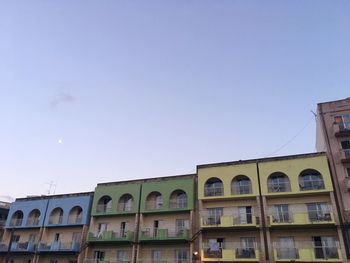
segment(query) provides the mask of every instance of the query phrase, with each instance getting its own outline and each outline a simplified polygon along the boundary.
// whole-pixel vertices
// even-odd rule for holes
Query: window
[[[105,252],[103,251],[97,250],[95,251],[94,252],[94,260],[98,261],[99,260],[103,261],[105,257]]]
[[[339,258],[338,251],[338,243],[335,239],[334,237],[327,237],[315,236],[312,238],[313,240],[315,255],[316,259],[330,259]]]
[[[180,190],[177,190],[173,192],[170,197],[170,208],[187,208],[187,195],[184,191]]]
[[[80,224],[82,223],[83,215],[83,210],[80,206],[76,206],[72,208],[69,213],[68,223],[71,224]]]
[[[124,194],[124,195],[120,197],[118,207],[118,211],[120,211],[127,212],[132,210],[133,202],[133,197],[129,194]]]
[[[271,192],[288,192],[291,190],[290,185],[289,179],[285,174],[278,172],[271,174],[268,179],[268,191]]]
[[[162,195],[158,192],[151,192],[147,197],[145,206],[146,208],[146,210],[150,210],[161,209],[163,206],[163,199]]]
[[[350,178],[350,167],[347,167],[346,170],[347,176],[349,176]]]
[[[209,225],[216,225],[221,223],[221,216],[223,216],[223,208],[208,208],[208,216],[206,224]]]
[[[298,251],[295,246],[294,238],[292,237],[280,237],[277,246],[276,251],[277,249],[277,255],[278,259],[296,259],[300,256],[298,256]]]
[[[185,236],[183,235],[187,234],[187,230],[189,229],[189,220],[185,219],[176,219],[176,236],[178,237]]]
[[[331,221],[331,214],[330,214],[328,205],[325,203],[309,203],[311,204],[307,204],[308,215],[309,219],[310,222],[321,221]]]
[[[102,237],[103,233],[103,232],[107,231],[108,225],[107,223],[99,223],[98,225],[97,238],[98,238]]]
[[[58,207],[54,209],[53,209],[50,215],[49,220],[49,224],[62,224],[63,218],[63,209],[59,207]]]
[[[117,253],[117,263],[119,263],[124,262],[129,260],[126,259],[128,259],[127,255],[127,251],[123,250],[118,250]]]
[[[157,250],[152,250],[152,263],[158,263],[158,261],[161,261],[161,252]]]
[[[121,222],[120,229],[120,237],[123,238],[127,236],[127,223],[125,222]]]
[[[339,126],[339,130],[342,131],[350,130],[350,114],[346,114],[344,115],[336,116],[335,119],[335,123]]]
[[[35,209],[31,211],[27,220],[27,226],[35,226],[39,225],[40,215],[40,211],[37,209]]]
[[[205,257],[210,258],[222,258],[222,249],[225,249],[225,242],[224,238],[213,238],[208,240],[208,247],[205,252]]]
[[[15,212],[12,217],[10,224],[12,226],[20,226],[22,225],[23,217],[23,212],[19,210]]]
[[[250,179],[246,176],[242,175],[238,175],[240,176],[235,177],[232,182],[231,185],[231,194],[236,195],[244,194],[248,194],[252,193],[251,183]]]
[[[98,202],[96,212],[100,213],[104,213],[111,212],[112,208],[112,198],[109,196],[104,196],[100,198]]]
[[[252,224],[252,219],[253,215],[252,208],[251,206],[246,206],[242,207],[239,207],[239,221],[236,223],[241,224]]]
[[[310,169],[302,172],[299,176],[299,183],[300,189],[301,191],[310,190],[315,190],[324,189],[324,183],[321,175],[318,171]]]
[[[273,218],[273,222],[282,223],[289,223],[290,221],[289,212],[289,208],[288,204],[283,204],[279,205],[275,205],[274,208],[275,212]]]
[[[236,257],[239,258],[255,258],[255,246],[256,248],[255,242],[255,238],[253,237],[241,237],[240,240],[240,248],[237,248],[236,253]]]
[[[341,146],[345,155],[345,157],[350,158],[350,141],[348,140],[344,140],[346,141],[341,141]]]
[[[189,254],[187,250],[176,250],[176,263],[181,263],[188,262],[188,254]]]
[[[222,196],[223,194],[223,184],[221,180],[217,178],[210,178],[205,184],[204,191],[204,195],[207,196]]]

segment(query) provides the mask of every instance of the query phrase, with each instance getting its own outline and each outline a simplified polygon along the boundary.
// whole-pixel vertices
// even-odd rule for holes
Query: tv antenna
[[[56,182],[55,184],[54,181],[49,181],[51,182],[46,183],[49,187],[47,191],[47,193],[48,195],[55,194],[57,184],[56,186]]]

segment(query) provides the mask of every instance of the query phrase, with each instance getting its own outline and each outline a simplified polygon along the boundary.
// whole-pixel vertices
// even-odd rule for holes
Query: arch
[[[21,226],[23,221],[23,212],[21,210],[17,210],[12,216],[10,224],[12,226]]]
[[[204,187],[204,196],[222,196],[224,192],[223,184],[221,180],[219,178],[213,177],[207,180]]]
[[[300,191],[317,190],[323,189],[325,188],[323,179],[321,173],[314,169],[305,169],[307,170],[303,170],[299,175],[299,183]]]
[[[78,206],[74,206],[70,211],[69,213],[68,222],[70,224],[80,224],[82,223],[83,215],[83,211],[82,207]]]
[[[146,210],[148,210],[161,209],[163,206],[163,197],[160,192],[154,191],[149,194],[146,199]]]
[[[267,181],[268,187],[268,192],[290,192],[291,190],[290,182],[289,177],[285,174],[281,172],[275,172],[271,174],[270,174]]]
[[[170,208],[187,208],[188,204],[188,198],[186,192],[180,189],[173,191],[170,196]]]
[[[112,208],[112,198],[110,196],[106,195],[100,198],[97,204],[96,212],[101,213],[111,212]]]
[[[39,224],[41,212],[37,209],[33,209],[29,214],[27,221],[27,226],[38,226]]]
[[[61,207],[57,207],[53,209],[50,214],[49,220],[49,224],[62,224],[63,218],[63,209]]]
[[[245,175],[239,175],[234,177],[231,183],[231,193],[232,195],[251,194],[252,192],[252,190],[251,181],[249,177]]]
[[[133,208],[133,200],[134,200],[132,195],[127,193],[128,194],[123,194],[120,198],[118,202],[118,211],[127,212],[132,210]]]

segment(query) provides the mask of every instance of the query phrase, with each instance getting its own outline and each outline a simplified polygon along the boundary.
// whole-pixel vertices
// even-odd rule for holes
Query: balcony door
[[[120,237],[126,237],[127,235],[128,227],[127,222],[121,222],[120,229]]]
[[[337,242],[334,237],[325,237],[315,236],[311,239],[313,239],[314,248],[315,252],[315,258],[320,259],[339,258]]]
[[[255,258],[255,238],[253,237],[244,237],[240,238],[240,247],[237,251],[237,254],[236,254],[238,258]]]
[[[161,252],[158,250],[153,250],[152,253],[152,263],[159,263],[157,262],[161,261]]]
[[[239,207],[239,224],[252,224],[252,207],[250,206],[247,206],[243,207]]]
[[[184,235],[187,229],[189,229],[189,220],[183,219],[176,219],[176,236],[180,236]]]
[[[208,225],[213,225],[220,224],[221,217],[223,214],[223,208],[208,208]]]
[[[274,222],[283,223],[288,223],[290,221],[289,216],[289,208],[288,204],[283,204],[281,205],[275,205],[274,208],[275,209]]]
[[[297,252],[295,246],[294,238],[292,237],[281,237],[279,238],[278,257],[280,259],[296,259],[297,257]]]
[[[108,225],[107,223],[100,223],[99,222],[98,227],[97,237],[101,237],[103,233],[103,232],[107,231]]]
[[[318,221],[329,221],[331,218],[328,207],[326,203],[309,203],[311,204],[307,204],[308,215],[309,219],[311,222]]]

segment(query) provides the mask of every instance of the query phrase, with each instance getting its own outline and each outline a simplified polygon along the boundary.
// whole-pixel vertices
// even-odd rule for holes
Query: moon
[[[58,142],[60,144],[62,144],[63,140],[62,142],[62,139],[59,139]]]

